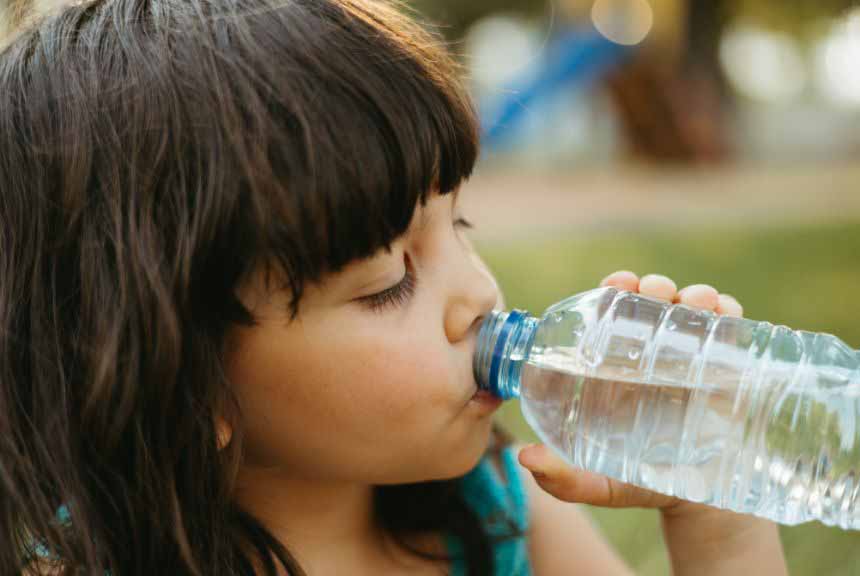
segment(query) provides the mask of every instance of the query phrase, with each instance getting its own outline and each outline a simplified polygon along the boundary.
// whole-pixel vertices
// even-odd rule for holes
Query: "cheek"
[[[355,385],[352,392],[364,398],[372,397],[382,411],[395,421],[416,417],[414,413],[451,403],[452,393],[455,389],[452,382],[452,373],[446,351],[441,348],[439,343],[431,340],[418,330],[395,339],[358,340],[361,344],[343,358],[344,363],[349,366]]]
[[[365,450],[387,444],[393,453],[402,452],[395,447],[401,442],[414,447],[423,438],[430,438],[446,427],[462,403],[463,387],[455,378],[446,349],[426,331],[401,331],[359,330],[346,335],[330,332],[325,340],[264,335],[256,341],[253,351],[239,363],[240,400],[245,418],[248,454],[257,462],[299,462],[305,465],[314,458],[318,466],[333,467],[354,457],[368,462],[374,458]],[[303,438],[300,447],[295,438]]]

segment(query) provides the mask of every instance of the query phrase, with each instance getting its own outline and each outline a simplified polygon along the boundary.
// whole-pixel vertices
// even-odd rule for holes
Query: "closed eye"
[[[410,262],[407,255],[406,262],[406,270],[402,279],[396,284],[378,293],[357,299],[371,310],[375,312],[382,312],[390,308],[396,308],[405,304],[411,299],[415,292],[417,279],[414,273]]]
[[[454,227],[457,228],[473,229],[474,225],[468,220],[462,217],[459,217],[454,220]]]

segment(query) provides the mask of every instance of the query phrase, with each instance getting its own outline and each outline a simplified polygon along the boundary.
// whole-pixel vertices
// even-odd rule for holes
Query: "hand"
[[[664,535],[671,560],[673,575],[722,576],[747,573],[753,565],[757,574],[786,575],[787,571],[777,528],[774,523],[757,517],[735,513],[657,493],[601,475],[574,468],[545,446],[535,445],[521,449],[518,462],[531,472],[540,487],[560,500],[606,507],[640,507],[660,509]],[[690,285],[678,291],[674,282],[665,276],[651,274],[640,279],[632,272],[620,271],[607,276],[600,286],[611,286],[674,303],[711,311],[721,315],[741,317],[744,309],[734,298],[704,284]]]
[[[699,510],[702,506],[651,491],[594,473],[573,468],[544,445],[532,445],[520,451],[519,460],[522,465],[531,471],[540,487],[561,500],[607,507],[633,507],[660,508],[667,512],[671,509],[672,513],[683,512],[687,507]],[[609,286],[692,307],[712,311],[718,314],[741,317],[744,309],[732,296],[721,294],[710,285],[700,284],[688,286],[678,291],[674,282],[665,276],[650,274],[640,279],[633,272],[620,271],[607,276],[599,285]]]
[[[650,274],[639,279],[635,273],[628,271],[619,271],[611,274],[601,281],[600,286],[613,286],[617,288],[638,293],[677,304],[684,304],[688,306],[712,311],[716,314],[739,317],[743,317],[743,308],[733,296],[726,294],[721,294],[712,286],[705,284],[698,284],[687,286],[678,292],[675,282],[665,276],[654,274]]]

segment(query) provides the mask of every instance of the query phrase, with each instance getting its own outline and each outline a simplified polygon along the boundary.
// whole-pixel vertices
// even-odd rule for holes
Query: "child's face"
[[[390,253],[383,251],[364,261],[353,263],[317,285],[307,285],[296,319],[290,323],[287,294],[264,295],[259,277],[239,295],[260,322],[255,328],[237,328],[228,372],[243,409],[248,466],[281,466],[284,472],[308,479],[354,481],[376,484],[413,482],[451,477],[465,473],[476,463],[487,446],[494,406],[472,400],[476,387],[472,371],[472,359],[481,317],[500,304],[500,293],[492,276],[455,223],[458,215],[455,195],[432,195],[424,207],[418,206],[408,232],[394,243]],[[383,291],[401,282],[407,267],[415,274],[415,290],[412,296],[376,312],[360,299]]]

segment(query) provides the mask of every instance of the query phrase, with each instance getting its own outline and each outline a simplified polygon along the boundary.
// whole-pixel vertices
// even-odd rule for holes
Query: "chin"
[[[445,468],[441,473],[440,479],[448,479],[463,476],[472,470],[480,461],[485,454],[490,444],[492,429],[492,424],[488,418],[488,423],[485,429],[483,429],[471,435],[466,442],[457,447],[457,449],[450,452],[450,457],[444,461]]]

